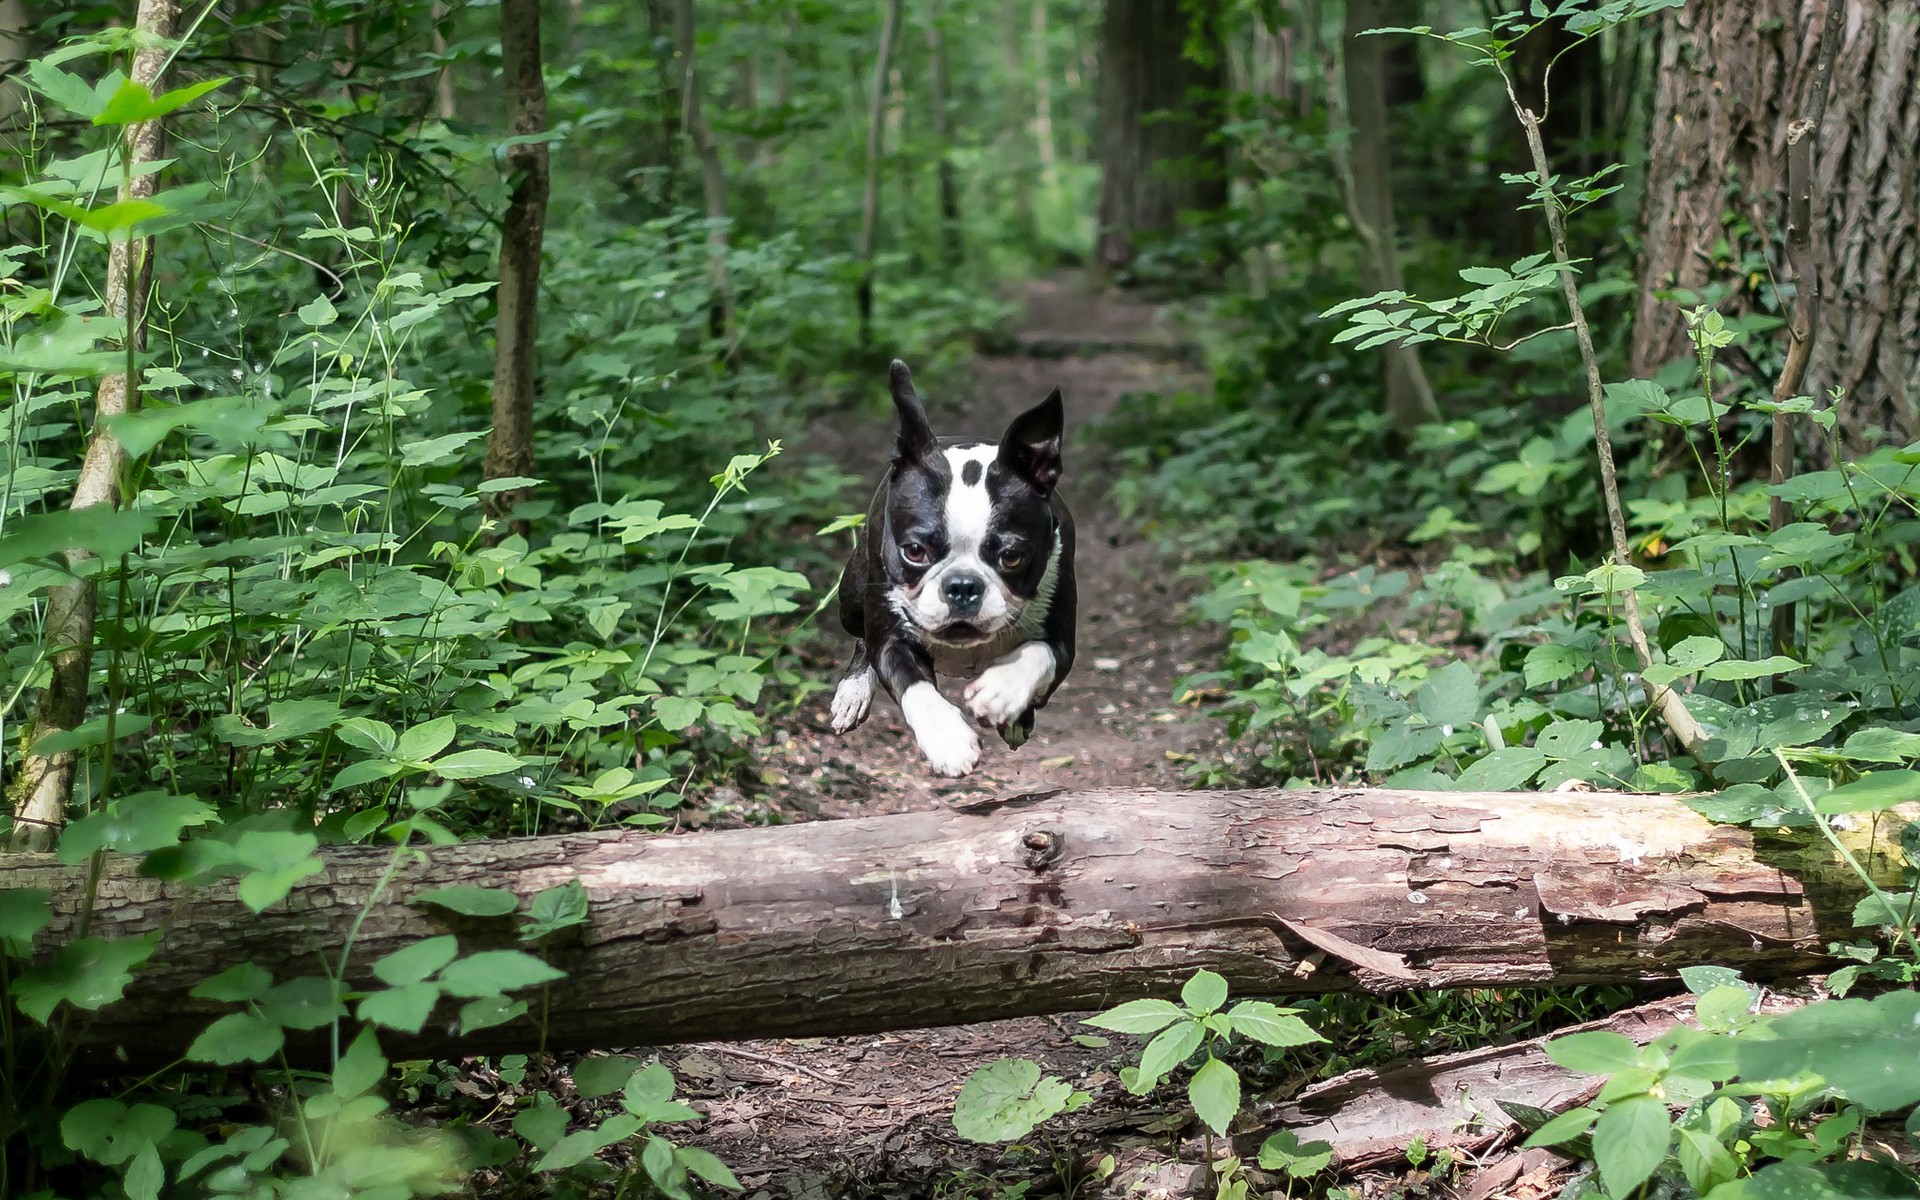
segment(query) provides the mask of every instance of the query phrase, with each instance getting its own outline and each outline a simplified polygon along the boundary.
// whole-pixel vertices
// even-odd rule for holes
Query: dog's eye
[[[931,560],[927,547],[917,542],[910,542],[902,545],[900,550],[902,557],[908,564],[916,566],[924,566]]]
[[[1019,570],[1027,560],[1027,556],[1024,550],[1012,549],[1003,552],[1000,557],[1000,568],[1007,571]]]

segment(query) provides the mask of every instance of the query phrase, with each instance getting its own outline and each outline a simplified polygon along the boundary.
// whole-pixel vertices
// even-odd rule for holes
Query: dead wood
[[[1094,1009],[1143,994],[1171,994],[1199,966],[1223,973],[1239,995],[1669,979],[1685,964],[1720,962],[1758,979],[1791,977],[1822,965],[1825,940],[1846,930],[1858,888],[1826,844],[1713,825],[1670,796],[1363,791],[1165,792],[1125,791],[1029,795],[993,806],[665,837],[612,833],[491,841],[393,852],[359,847],[328,849],[324,869],[257,916],[223,883],[196,890],[142,877],[129,859],[105,863],[91,925],[102,937],[161,932],[158,950],[129,995],[78,1030],[83,1041],[145,1058],[177,1054],[221,1007],[187,995],[199,981],[246,960],[286,980],[336,961],[356,920],[348,982],[369,987],[374,960],[425,937],[455,931],[468,949],[517,945],[511,921],[462,918],[411,901],[425,891],[463,882],[507,889],[523,897],[577,879],[591,898],[590,922],[545,953],[569,977],[532,998],[532,1017],[462,1038],[442,1019],[390,1047],[400,1057],[865,1033]],[[50,889],[57,919],[37,944],[43,955],[72,936],[82,914],[87,872],[35,854],[0,857],[0,887]],[[1879,871],[1895,869],[1862,830],[1853,851]]]

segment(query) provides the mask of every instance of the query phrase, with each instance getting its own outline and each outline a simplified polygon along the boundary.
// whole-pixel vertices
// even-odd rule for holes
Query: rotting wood
[[[1335,1164],[1343,1171],[1370,1169],[1401,1162],[1416,1139],[1431,1150],[1480,1153],[1523,1132],[1501,1103],[1513,1102],[1556,1113],[1593,1098],[1602,1080],[1563,1069],[1548,1058],[1544,1046],[1554,1038],[1601,1030],[1619,1033],[1645,1046],[1692,1016],[1693,996],[1684,995],[1660,999],[1551,1034],[1506,1045],[1403,1061],[1383,1067],[1353,1070],[1277,1103],[1263,1099],[1253,1106],[1253,1126],[1248,1153],[1274,1128],[1289,1128],[1302,1142],[1325,1141],[1333,1148]],[[1801,1001],[1769,991],[1761,1010],[1776,1013],[1796,1007]]]
[[[1038,793],[974,808],[665,837],[603,832],[411,850],[378,895],[392,852],[362,847],[327,850],[325,868],[263,914],[249,912],[225,883],[194,891],[139,876],[130,860],[105,864],[92,929],[101,936],[165,933],[133,993],[78,1031],[84,1041],[146,1057],[177,1054],[221,1007],[188,997],[193,985],[236,962],[253,961],[283,980],[337,960],[345,931],[363,910],[348,977],[364,986],[372,961],[421,938],[454,930],[468,949],[516,944],[510,922],[474,920],[409,903],[423,891],[464,882],[532,894],[577,878],[591,899],[591,921],[549,952],[569,977],[535,999],[535,1018],[456,1039],[443,1015],[416,1038],[390,1037],[396,1056],[622,1046],[693,1041],[853,1034],[1093,1009],[1145,994],[1171,994],[1199,966],[1224,974],[1238,995],[1668,979],[1683,966],[1712,960],[1765,980],[1820,967],[1826,939],[1846,931],[1858,887],[1823,843],[1713,825],[1670,796],[1361,791],[1120,792]],[[0,888],[50,888],[57,919],[38,944],[41,954],[73,934],[86,875],[43,856],[0,857]],[[1405,965],[1393,974],[1324,953],[1288,927],[1305,927]],[[1862,830],[1847,834],[1871,869],[1893,873],[1892,858]]]

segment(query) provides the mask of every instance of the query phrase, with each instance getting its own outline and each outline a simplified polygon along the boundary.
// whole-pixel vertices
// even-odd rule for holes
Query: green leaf
[[[31,956],[33,938],[51,923],[50,889],[0,889],[0,952],[15,957]]]
[[[337,773],[329,790],[336,792],[389,778],[403,770],[400,764],[384,759],[369,759],[347,765]]]
[[[237,965],[203,982],[192,989],[190,995],[197,998],[228,1002],[247,1002],[263,1000],[272,983],[272,976],[268,971],[249,961]]]
[[[329,1025],[346,1014],[345,999],[347,988],[344,983],[325,976],[315,975],[295,978],[273,987],[261,1002],[261,1015],[283,1028],[305,1030],[317,1029]]]
[[[1188,1084],[1188,1096],[1195,1112],[1218,1136],[1224,1136],[1239,1110],[1241,1090],[1240,1079],[1232,1067],[1210,1055]]]
[[[639,1068],[638,1060],[628,1056],[598,1056],[580,1060],[574,1066],[572,1076],[575,1088],[581,1097],[590,1099],[612,1094],[623,1089]]]
[[[153,523],[153,516],[145,510],[116,510],[99,505],[80,510],[61,510],[10,517],[0,538],[0,567],[9,567],[20,563],[54,558],[72,549],[87,550],[102,559],[114,560],[138,547]]]
[[[1147,998],[1126,1002],[1107,1011],[1085,1019],[1082,1023],[1123,1033],[1140,1034],[1156,1032],[1171,1023],[1185,1017],[1185,1012],[1178,1006],[1163,999]]]
[[[430,1016],[442,992],[437,983],[420,982],[372,992],[362,998],[357,1009],[359,1020],[412,1035],[418,1033]]]
[[[1775,655],[1762,660],[1752,661],[1732,660],[1717,662],[1700,672],[1701,679],[1717,681],[1744,681],[1806,669],[1808,665],[1785,656]]]
[[[374,963],[372,969],[375,977],[392,987],[402,987],[427,980],[458,956],[458,939],[450,934],[425,939],[388,953]]]
[[[518,908],[519,897],[511,891],[474,885],[451,885],[414,896],[412,903],[433,905],[471,917],[498,917],[513,913]]]
[[[534,941],[558,931],[586,923],[589,916],[589,900],[582,882],[576,877],[562,884],[542,890],[533,896],[520,936],[522,941]]]
[[[1920,799],[1920,773],[1912,770],[1891,770],[1869,773],[1854,782],[1837,787],[1818,797],[1815,806],[1819,812],[1827,815],[1869,811],[1882,811],[1904,803]]]
[[[96,95],[93,88],[80,78],[43,59],[36,59],[27,64],[26,77],[32,88],[78,116],[92,118],[102,110],[103,102]]]
[[[393,729],[384,722],[368,718],[352,718],[341,723],[336,732],[336,736],[349,746],[366,752],[384,756],[392,754],[397,744],[397,737]]]
[[[627,1138],[640,1130],[642,1123],[631,1115],[622,1113],[610,1117],[597,1129],[579,1131],[565,1136],[534,1164],[534,1170],[544,1172],[563,1170],[586,1161],[603,1149]]]
[[[379,1047],[375,1032],[370,1028],[364,1028],[337,1062],[331,1077],[333,1095],[342,1099],[351,1099],[367,1093],[385,1077],[389,1064]]]
[[[1470,764],[1454,781],[1453,789],[1467,791],[1510,791],[1523,787],[1548,761],[1547,755],[1538,749],[1522,747],[1503,747]]]
[[[1202,1014],[1216,1012],[1225,1002],[1228,995],[1228,985],[1222,976],[1202,968],[1194,974],[1182,988],[1182,1002],[1191,1013]]]
[[[20,1011],[43,1025],[62,1001],[85,1011],[96,1011],[120,999],[131,980],[133,968],[147,962],[161,935],[153,933],[124,939],[82,938],[59,948],[47,963],[24,969],[14,981],[10,990]]]
[[[676,731],[684,729],[698,721],[705,707],[701,700],[665,695],[654,698],[653,711],[662,728]]]
[[[1679,973],[1688,990],[1696,995],[1702,995],[1718,987],[1731,984],[1745,985],[1739,973],[1736,969],[1712,965],[1682,967]]]
[[[546,1151],[555,1146],[565,1134],[568,1123],[568,1113],[559,1107],[547,1091],[535,1092],[532,1106],[516,1114],[512,1123],[515,1132],[536,1150]]]
[[[708,1183],[731,1190],[743,1190],[742,1186],[731,1170],[717,1157],[710,1152],[698,1147],[686,1146],[675,1148],[674,1157],[692,1173]]]
[[[1605,1075],[1640,1064],[1640,1047],[1633,1040],[1621,1034],[1609,1031],[1590,1031],[1554,1039],[1546,1045],[1547,1056],[1556,1064],[1581,1074]]]
[[[284,1034],[279,1026],[252,1012],[235,1012],[219,1018],[203,1031],[188,1050],[186,1057],[191,1060],[225,1066],[246,1063],[267,1061],[279,1052],[284,1043]]]
[[[1198,1020],[1188,1018],[1168,1027],[1154,1037],[1144,1049],[1137,1075],[1129,1090],[1136,1094],[1144,1094],[1151,1090],[1166,1074],[1182,1063],[1199,1047],[1204,1036],[1204,1028]]]
[[[1717,1139],[1698,1129],[1682,1127],[1677,1130],[1679,1137],[1676,1158],[1689,1183],[1698,1194],[1704,1195],[1713,1188],[1736,1177],[1738,1166],[1726,1147]]]
[[[157,1200],[165,1181],[165,1168],[156,1145],[150,1142],[137,1150],[122,1179],[122,1184],[127,1200]]]
[[[62,834],[57,849],[62,862],[77,864],[100,850],[137,855],[178,844],[185,829],[208,824],[217,816],[213,807],[195,799],[159,792],[143,792],[113,800],[106,807],[70,824]]]
[[[469,749],[444,756],[431,764],[433,772],[447,779],[468,780],[520,770],[525,764],[519,757],[492,749]]]
[[[1910,1200],[1920,1192],[1920,1182],[1912,1174],[1886,1162],[1857,1160],[1806,1164],[1774,1163],[1729,1186],[1739,1188],[1737,1196],[1726,1200]]]
[[[294,699],[269,704],[267,725],[260,727],[251,726],[234,714],[224,714],[214,720],[215,733],[223,743],[240,747],[250,747],[281,743],[325,730],[340,719],[341,707],[329,699]]]
[[[443,716],[408,729],[399,735],[390,756],[403,761],[421,763],[428,761],[450,744],[457,732],[453,717]]]
[[[168,1109],[152,1104],[128,1105],[113,1099],[94,1099],[77,1103],[62,1116],[60,1126],[62,1140],[69,1149],[103,1165],[115,1166],[132,1160],[141,1149],[155,1146],[174,1131],[177,1119]]]
[[[1650,1096],[1643,1095],[1629,1097],[1609,1105],[1595,1123],[1592,1136],[1594,1157],[1607,1190],[1612,1196],[1627,1197],[1652,1175],[1666,1157],[1672,1138],[1671,1122],[1665,1102]]]
[[[1292,1178],[1307,1178],[1327,1168],[1332,1163],[1333,1149],[1330,1143],[1319,1141],[1302,1144],[1294,1131],[1283,1129],[1269,1135],[1258,1151],[1258,1164],[1268,1171],[1283,1170]]]
[[[1770,1025],[1773,1039],[1737,1038],[1737,1053],[1741,1078],[1748,1083],[1790,1079],[1803,1074],[1817,1074],[1837,1094],[1876,1114],[1901,1110],[1920,1101],[1920,1071],[1913,1067],[1920,1059],[1920,992],[1897,990],[1872,999],[1825,1000],[1775,1018]]]
[[[147,86],[133,80],[126,80],[109,98],[103,108],[92,117],[92,125],[130,124],[154,119],[163,116],[224,85],[231,77],[223,77],[196,83],[155,97]]]
[[[1038,1125],[1064,1110],[1072,1089],[1062,1080],[1050,1076],[1043,1079],[1040,1067],[1029,1060],[1007,1056],[974,1071],[967,1079],[955,1101],[953,1124],[958,1135],[976,1143],[1002,1143],[1024,1138]]]
[[[301,322],[312,328],[320,328],[334,323],[338,318],[338,313],[328,296],[323,293],[298,309],[296,315]]]
[[[1414,705],[1433,725],[1459,728],[1471,724],[1479,714],[1479,689],[1473,670],[1465,662],[1453,661],[1434,673],[1417,689],[1412,698]]]
[[[518,950],[490,950],[470,955],[455,962],[441,971],[439,982],[450,994],[464,998],[499,995],[563,978],[565,973],[553,968],[534,956]]]
[[[1235,1005],[1227,1014],[1228,1021],[1236,1034],[1270,1046],[1288,1047],[1326,1041],[1298,1016],[1285,1013],[1267,1001],[1245,1001]]]
[[[234,843],[234,856],[237,862],[251,871],[239,881],[236,891],[238,898],[255,912],[260,912],[285,897],[295,883],[323,870],[325,864],[314,854],[319,842],[314,834],[276,831],[251,831],[241,835]]]
[[[1599,1115],[1598,1111],[1590,1107],[1580,1106],[1569,1110],[1554,1117],[1539,1128],[1523,1143],[1525,1147],[1552,1147],[1572,1140],[1586,1133]]]

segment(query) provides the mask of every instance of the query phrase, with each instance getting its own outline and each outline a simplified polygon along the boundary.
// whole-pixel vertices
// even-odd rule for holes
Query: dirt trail
[[[981,769],[959,781],[930,776],[893,704],[880,697],[867,723],[842,739],[826,730],[826,694],[815,700],[770,766],[786,775],[812,817],[905,811],[966,798],[1048,788],[1179,787],[1183,765],[1213,729],[1173,703],[1174,682],[1207,662],[1205,632],[1183,623],[1177,571],[1151,542],[1119,518],[1107,492],[1115,473],[1091,433],[1129,391],[1205,385],[1205,378],[1177,360],[1179,341],[1167,314],[1155,306],[1092,292],[1081,275],[1067,274],[1027,284],[1014,352],[977,358],[961,377],[965,394],[952,387],[923,388],[935,433],[997,439],[1007,423],[1057,385],[1064,393],[1069,424],[1062,489],[1075,515],[1080,606],[1075,667],[1038,718],[1033,740],[1016,752],[986,736]],[[810,430],[805,442],[864,479],[875,478],[889,447],[890,427],[848,429],[843,418]],[[825,613],[841,657],[851,647]],[[957,684],[942,688],[957,700]]]
[[[997,437],[1009,420],[1058,385],[1063,389],[1070,423],[1063,488],[1077,519],[1080,606],[1077,666],[1039,717],[1034,739],[1017,752],[988,736],[981,769],[963,780],[930,777],[893,705],[882,697],[865,725],[842,739],[828,731],[824,690],[773,741],[760,765],[790,819],[831,818],[926,808],[972,797],[1046,788],[1183,787],[1182,768],[1216,733],[1209,721],[1172,702],[1176,678],[1208,662],[1207,634],[1184,623],[1176,571],[1155,546],[1118,517],[1105,486],[1114,475],[1090,432],[1127,392],[1206,383],[1177,358],[1178,337],[1155,306],[1092,292],[1082,277],[1065,274],[1025,286],[1025,316],[1010,352],[977,358],[966,375],[969,388],[924,388],[936,433]],[[1167,1135],[1142,1133],[1156,1118],[1119,1089],[1113,1047],[1084,1046],[1071,1039],[1092,1030],[1058,1017],[866,1037],[679,1047],[669,1055],[687,1095],[711,1116],[693,1138],[735,1168],[751,1197],[892,1197],[994,1195],[966,1172],[1009,1167],[1004,1151],[960,1142],[951,1126],[952,1098],[972,1070],[1004,1055],[1028,1056],[1097,1097],[1070,1122],[1078,1140],[1097,1135],[1102,1151],[1143,1162],[1164,1159]],[[891,428],[854,427],[844,418],[810,429],[802,443],[868,480],[877,475]],[[831,651],[843,657],[851,644],[836,637]],[[818,668],[829,681],[837,668],[823,658]],[[1048,1164],[1035,1158],[1027,1166],[1045,1176]]]

